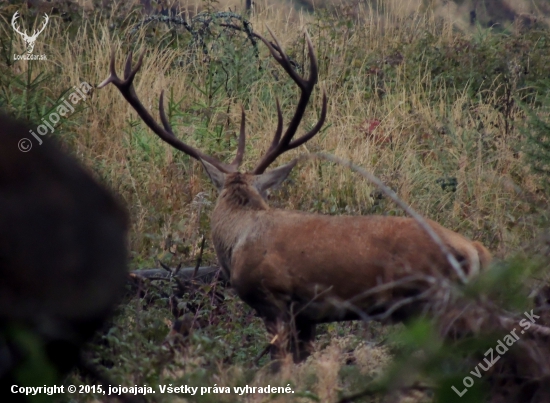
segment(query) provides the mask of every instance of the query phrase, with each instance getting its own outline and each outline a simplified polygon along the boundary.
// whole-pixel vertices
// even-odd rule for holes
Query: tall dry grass
[[[420,69],[412,80],[404,75],[408,63],[418,62],[399,59],[398,43],[405,41],[415,42],[425,35],[439,36],[440,42],[452,42],[466,33],[456,32],[452,19],[443,19],[432,13],[422,13],[419,6],[412,7],[410,2],[393,1],[379,13],[371,7],[359,7],[362,24],[352,29],[338,26],[334,17],[320,19],[265,1],[261,11],[251,18],[255,29],[264,35],[266,24],[276,33],[284,48],[293,49],[299,61],[304,61],[301,34],[307,27],[311,33],[320,64],[319,89],[314,94],[305,124],[312,124],[319,112],[321,89],[329,94],[326,130],[303,147],[280,158],[282,163],[307,150],[323,150],[351,160],[378,175],[398,191],[403,199],[424,214],[450,228],[482,241],[503,257],[533,236],[537,230],[522,215],[529,210],[525,194],[537,190],[514,147],[520,136],[517,129],[504,133],[501,126],[489,124],[503,119],[491,99],[476,106],[475,116],[468,110],[470,102],[465,88],[462,96],[449,96],[445,87],[433,85],[429,66]],[[113,86],[95,91],[78,125],[70,130],[71,149],[124,199],[132,214],[131,248],[138,262],[156,257],[171,257],[163,252],[168,238],[172,244],[185,244],[181,250],[194,250],[200,235],[209,231],[198,214],[207,216],[216,196],[197,163],[186,161],[142,126],[133,127],[138,117]],[[112,28],[114,17],[107,19],[91,16],[69,30],[60,18],[53,18],[50,26],[37,45],[37,51],[49,53],[49,61],[40,65],[40,70],[56,77],[47,87],[52,97],[84,80],[95,86],[107,76],[111,48],[115,49],[117,68],[120,73],[129,48],[138,54],[146,49],[144,63],[135,81],[137,94],[156,117],[158,97],[163,89],[182,102],[179,109],[187,111],[195,105],[205,105],[204,95],[199,91],[207,86],[207,62],[198,58],[183,67],[173,67],[191,51],[185,48],[160,49],[145,45],[143,36],[129,39],[127,33],[116,34]],[[309,161],[297,168],[291,180],[272,202],[277,206],[330,213],[393,213],[394,207],[384,200],[373,199],[373,187],[345,169]],[[226,130],[235,130],[239,123],[239,104],[246,102],[248,141],[245,168],[250,168],[268,146],[276,124],[274,97],[282,97],[287,122],[295,104],[297,90],[291,90],[282,70],[270,63],[269,68],[286,82],[283,92],[281,82],[267,75],[249,85],[246,100],[217,97],[210,127],[227,120]],[[387,64],[397,57],[392,89],[383,89],[383,80],[373,68],[372,54],[382,56]],[[447,176],[455,176],[459,184],[455,193],[443,192],[436,184],[436,179]],[[201,149],[205,144],[192,142],[194,127],[188,125],[177,133]],[[495,139],[489,156],[483,149],[485,138]],[[368,86],[384,92],[383,97],[364,93]],[[223,146],[228,158],[233,151],[232,144]],[[25,71],[26,63],[19,63],[12,68]],[[478,130],[479,120],[486,123],[483,133]],[[266,50],[261,48],[261,59],[268,60]],[[192,251],[178,258],[193,258]]]
[[[427,36],[436,37],[436,47],[457,43],[476,34],[456,29],[456,21],[447,14],[423,11],[418,2],[392,0],[381,7],[358,6],[354,10],[354,24],[342,23],[341,14],[310,15],[265,0],[259,4],[251,19],[256,32],[266,35],[266,24],[276,33],[282,45],[300,64],[306,60],[302,37],[305,28],[310,32],[320,65],[319,83],[304,121],[304,129],[312,125],[319,114],[323,89],[329,95],[326,128],[306,145],[279,158],[281,164],[303,153],[322,150],[350,160],[379,176],[419,212],[447,227],[486,244],[497,256],[506,257],[538,234],[539,206],[547,202],[547,196],[539,192],[537,177],[530,172],[517,150],[522,138],[518,125],[507,128],[498,106],[502,101],[499,88],[488,89],[483,99],[473,105],[467,88],[452,88],[434,81],[431,67],[421,51],[415,60],[404,58],[401,45],[419,43]],[[240,123],[240,104],[246,108],[248,140],[244,168],[251,168],[269,146],[276,126],[275,97],[281,98],[286,123],[290,118],[299,93],[280,68],[271,61],[265,48],[260,45],[260,62],[265,68],[256,80],[247,81],[238,97],[217,92],[208,97],[210,60],[183,46],[154,46],[155,38],[164,38],[169,30],[163,25],[130,38],[127,28],[119,32],[117,24],[140,15],[129,8],[103,17],[91,10],[80,24],[69,25],[56,16],[37,43],[35,53],[48,53],[48,62],[41,63],[32,74],[47,73],[56,78],[47,84],[47,93],[53,98],[84,80],[95,86],[108,76],[111,48],[115,51],[117,69],[120,76],[128,50],[134,50],[134,60],[145,50],[144,64],[136,77],[134,88],[145,106],[158,118],[158,97],[162,90],[179,103],[173,121],[177,135],[192,145],[229,160],[235,151],[235,135]],[[148,266],[158,258],[169,264],[195,261],[201,236],[209,233],[208,217],[217,195],[199,164],[166,145],[141,124],[139,118],[113,86],[94,91],[84,110],[70,119],[74,124],[61,131],[61,139],[72,152],[123,199],[132,214],[130,241],[134,268]],[[273,194],[270,203],[277,207],[332,214],[403,214],[389,201],[380,197],[373,186],[344,168],[315,160],[300,164],[283,187]],[[258,372],[255,383],[291,380],[314,391],[324,401],[335,401],[338,388],[346,390],[337,377],[343,366],[340,347],[332,345],[298,368],[288,363],[276,380],[269,372]],[[388,361],[385,350],[368,347],[355,353],[363,373],[375,374],[366,367]],[[221,365],[217,377],[226,385],[241,378],[240,369]],[[438,179],[456,178],[456,192],[441,189]],[[203,357],[188,352],[183,362],[201,365]],[[520,122],[524,117],[520,109],[513,109],[507,119]],[[23,62],[11,66],[15,73],[25,72],[29,63]],[[207,245],[206,261],[216,260],[211,245]],[[166,381],[187,373],[166,373]],[[241,6],[242,2],[221,2],[222,6]],[[16,37],[16,53],[25,51]],[[9,28],[4,24],[0,35],[9,35]],[[259,395],[241,401],[263,401]],[[221,137],[214,136],[219,127],[224,129]]]

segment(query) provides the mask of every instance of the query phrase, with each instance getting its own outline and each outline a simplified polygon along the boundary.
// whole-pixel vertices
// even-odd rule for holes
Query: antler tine
[[[130,51],[127,56],[124,68],[124,78],[125,80],[130,82],[130,84],[133,84],[133,80],[135,75],[137,72],[141,67],[143,59],[144,53],[145,52],[142,52],[139,58],[135,68],[136,69],[132,70],[132,65],[133,53],[134,52]]]
[[[314,49],[312,44],[311,39],[307,31],[305,33],[305,37],[308,47],[308,52],[310,60],[310,72],[307,84],[313,86],[317,83],[318,75],[318,67]]]
[[[287,150],[295,148],[303,144],[313,137],[319,132],[323,125],[326,117],[327,109],[327,100],[326,93],[323,89],[323,94],[321,115],[316,125],[307,133],[297,139],[294,140],[288,145]]]
[[[133,81],[143,62],[144,51],[140,56],[136,65],[132,70],[132,59],[133,53],[129,52],[124,69],[124,80],[117,76],[115,65],[115,52],[113,49],[110,62],[110,76],[97,86],[101,89],[110,83],[116,86],[119,91],[130,105],[132,106],[146,125],[159,137],[164,141],[179,150],[198,160],[204,160],[212,164],[225,173],[234,172],[235,168],[201,152],[197,149],[183,142],[176,137],[166,116],[163,105],[164,91],[161,92],[159,100],[159,114],[163,127],[160,126],[141,102],[138,97],[133,86]]]
[[[237,152],[235,158],[230,165],[236,170],[237,170],[242,162],[244,156],[245,148],[245,123],[246,119],[244,107],[241,106],[241,123]]]
[[[259,34],[257,35],[266,45],[274,58],[285,70],[298,85],[302,89],[305,87],[306,83],[303,78],[299,76],[292,66],[291,62],[286,54],[283,50],[282,46],[275,35],[267,25],[265,26],[272,37],[278,49],[276,50],[269,41]]]
[[[109,69],[110,75],[102,82],[97,86],[98,90],[106,86],[110,83],[114,83],[117,87],[122,84],[122,81],[118,76],[116,72],[115,63],[115,51],[114,48],[111,52],[111,56],[109,64]]]
[[[292,140],[300,124],[313,90],[318,78],[318,68],[317,61],[311,40],[306,30],[305,37],[308,47],[308,53],[310,60],[309,76],[307,80],[299,76],[293,68],[288,57],[282,48],[278,40],[268,26],[267,28],[280,51],[276,51],[270,42],[259,35],[258,36],[268,47],[272,55],[275,59],[285,70],[301,89],[301,95],[293,117],[285,133],[282,137],[278,126],[273,142],[264,156],[253,171],[254,174],[261,174],[277,157],[285,152],[305,143],[319,132],[325,121],[327,109],[327,101],[326,94],[323,90],[323,98],[321,115],[317,123],[314,128],[299,138],[293,141]],[[279,123],[282,127],[282,116],[279,116]],[[280,114],[280,107],[277,99],[278,114]]]
[[[161,90],[160,96],[159,99],[159,113],[161,121],[165,130],[169,133],[175,138],[175,134],[174,134],[171,126],[165,112],[164,107],[164,90]]]
[[[279,100],[280,99],[276,98],[276,102],[278,118],[278,122],[276,132],[273,139],[272,143],[269,147],[268,152],[276,148],[279,143],[282,134],[283,126],[283,118]]]

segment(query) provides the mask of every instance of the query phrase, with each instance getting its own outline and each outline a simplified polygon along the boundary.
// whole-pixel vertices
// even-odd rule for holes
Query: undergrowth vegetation
[[[304,15],[283,7],[268,6],[249,18],[255,32],[266,35],[266,24],[274,31],[300,71],[307,71],[303,29],[309,31],[320,63],[319,87],[328,93],[327,122],[321,133],[306,145],[281,158],[281,164],[304,152],[325,151],[349,160],[378,176],[415,210],[453,230],[481,242],[503,261],[499,276],[483,292],[519,284],[516,294],[525,296],[514,306],[526,307],[530,288],[544,285],[547,260],[534,260],[533,253],[542,254],[549,220],[550,140],[549,97],[550,31],[543,23],[523,30],[513,25],[500,30],[476,26],[461,31],[451,21],[428,12],[404,13],[397,1],[359,8],[351,15],[342,5],[339,13],[322,10]],[[229,23],[243,28],[242,20],[216,12],[220,4],[204,2],[208,27],[198,20],[194,33],[158,17],[143,24],[139,7],[123,3],[102,9],[58,11],[36,43],[34,54],[47,54],[48,61],[13,61],[13,54],[24,54],[24,45],[9,26],[13,12],[20,11],[27,26],[40,23],[41,14],[13,3],[0,5],[0,107],[37,125],[73,87],[85,81],[94,87],[108,76],[111,51],[115,53],[117,70],[121,73],[127,54],[145,57],[134,84],[143,104],[158,116],[159,94],[165,89],[165,107],[172,126],[180,139],[228,162],[235,155],[241,104],[245,110],[248,137],[244,168],[250,168],[268,148],[277,124],[276,97],[280,100],[286,123],[298,99],[295,86],[272,60],[262,43],[256,44],[241,30],[224,27]],[[424,357],[414,365],[397,359],[399,365],[422,374],[425,387],[407,391],[420,400],[458,401],[448,382],[473,369],[471,350],[437,350],[429,323],[419,322],[400,338],[401,326],[354,323],[322,325],[313,357],[299,367],[288,362],[276,376],[270,372],[266,356],[254,362],[268,341],[261,321],[231,290],[214,280],[209,284],[181,289],[174,300],[174,282],[134,283],[105,332],[97,337],[85,354],[118,385],[168,384],[200,386],[291,386],[295,394],[274,396],[275,401],[332,401],[363,390],[367,382],[379,378],[394,356],[410,356],[411,345],[423,350]],[[209,216],[217,196],[199,163],[169,147],[150,132],[113,86],[94,91],[52,134],[123,200],[133,219],[130,233],[131,269],[156,267],[159,260],[169,266],[194,266],[200,254],[204,264],[217,264],[209,237]],[[405,214],[371,185],[345,167],[311,160],[301,163],[284,185],[270,196],[271,206],[330,214]],[[152,401],[266,401],[269,396],[203,395],[156,395]],[[176,316],[192,312],[191,329],[182,342],[164,340]],[[322,92],[316,90],[304,121],[305,131],[318,120]],[[395,362],[384,384],[402,386]],[[85,375],[75,372],[67,382],[90,384]],[[468,402],[482,397],[483,388],[471,392]],[[474,344],[473,351],[482,351],[487,340]],[[367,394],[357,401],[380,401]],[[432,394],[444,384],[445,394]]]

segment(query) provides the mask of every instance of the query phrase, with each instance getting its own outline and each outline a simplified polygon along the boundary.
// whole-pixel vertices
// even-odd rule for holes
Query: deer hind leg
[[[304,361],[313,351],[313,342],[315,338],[315,332],[316,324],[308,320],[297,318],[294,324],[294,330],[295,330],[291,336],[291,341],[290,346],[295,364]]]

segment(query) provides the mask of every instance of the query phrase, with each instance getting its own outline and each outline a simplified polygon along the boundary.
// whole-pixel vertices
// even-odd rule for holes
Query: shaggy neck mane
[[[241,174],[238,173],[233,176],[227,178],[223,189],[220,195],[220,199],[231,208],[243,209],[241,208],[256,210],[267,210],[270,208],[261,196],[249,183]]]

